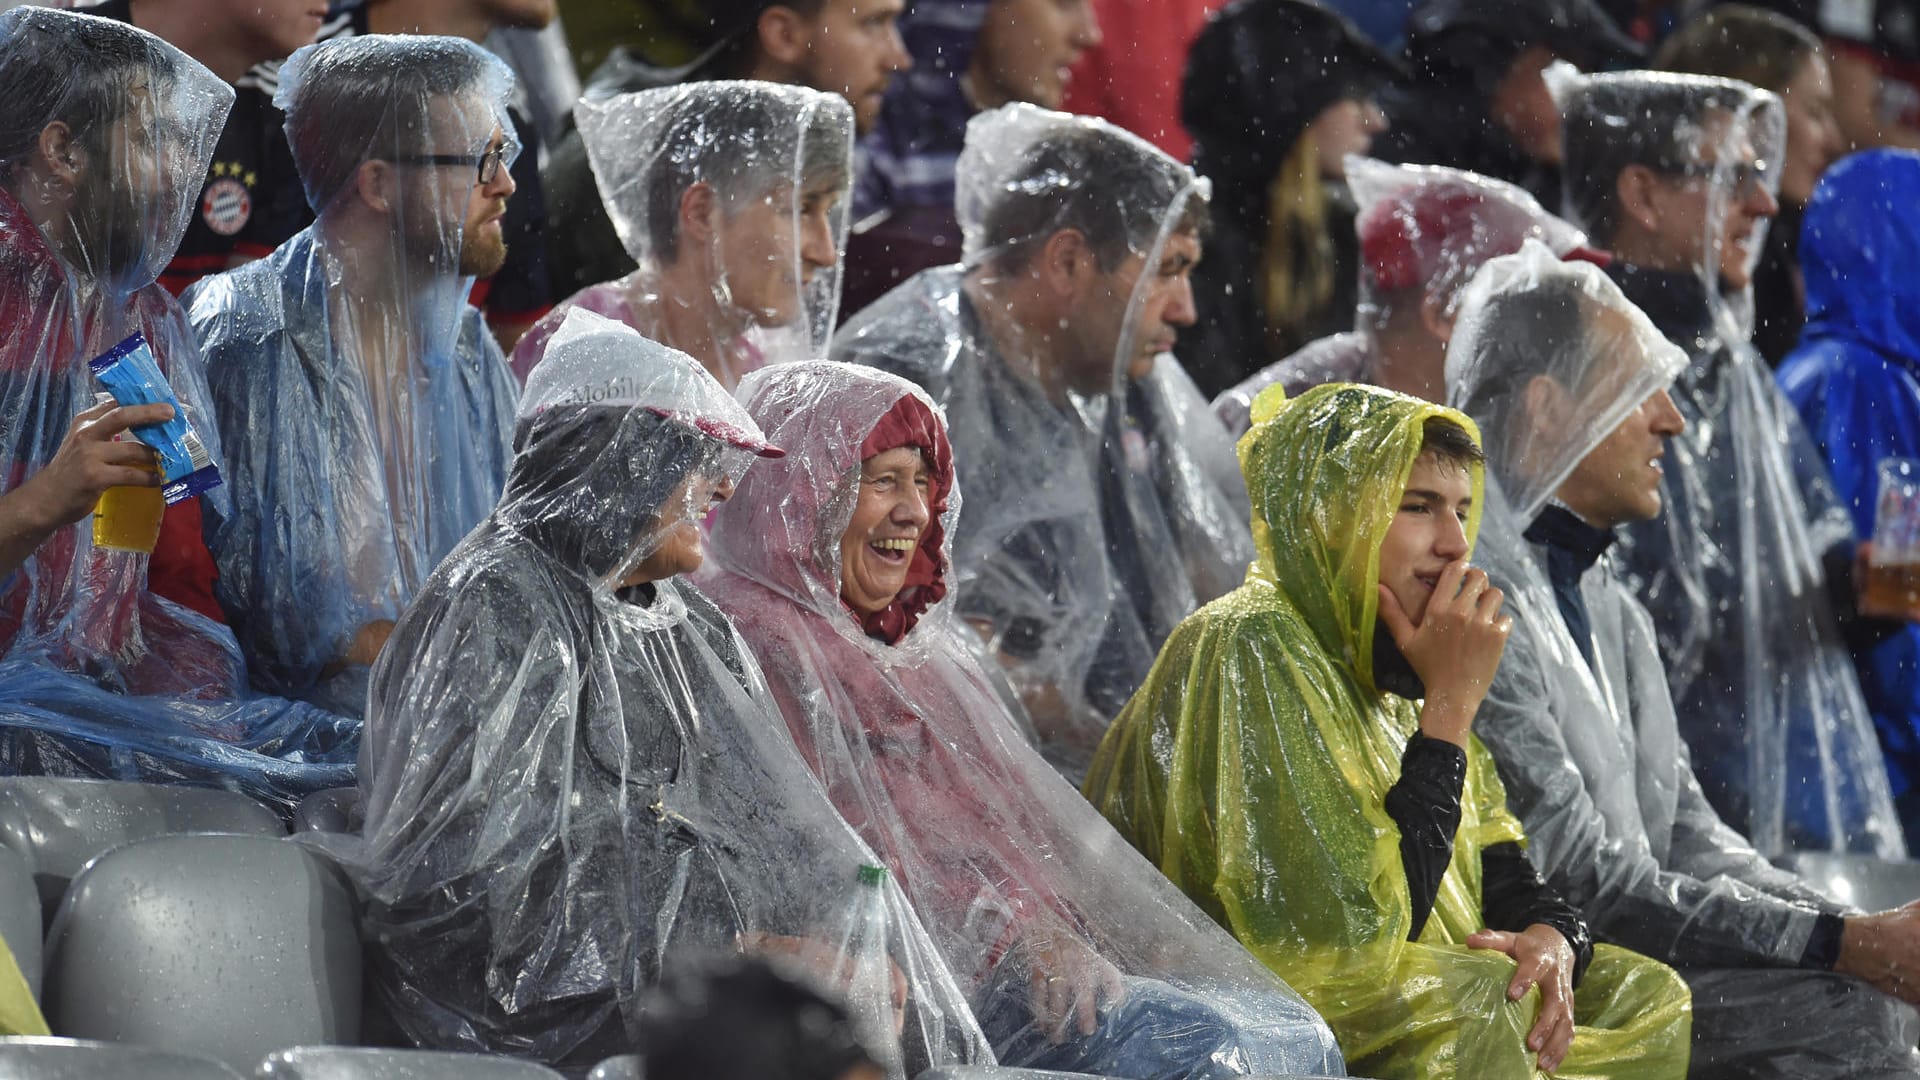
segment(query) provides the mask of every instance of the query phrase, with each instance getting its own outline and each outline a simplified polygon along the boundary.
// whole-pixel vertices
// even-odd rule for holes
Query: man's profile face
[[[1092,0],[992,0],[967,76],[980,106],[987,107],[1007,102],[1029,102],[1047,108],[1060,108],[1072,70],[1084,52],[1099,45],[1102,39]]]
[[[445,163],[401,163],[397,227],[404,238],[409,259],[427,273],[485,276],[497,271],[506,254],[500,221],[514,186],[506,161],[502,159],[490,183],[478,183],[481,153],[503,146],[509,138],[489,106],[478,94],[461,97],[435,99],[429,110],[429,132],[417,145],[400,147],[400,156],[446,157]],[[484,144],[476,137],[479,131],[489,132]]]
[[[502,228],[508,199],[516,189],[506,158],[509,154],[507,133],[497,125],[486,149],[489,154],[501,155],[498,163],[488,162],[495,175],[487,182],[478,182],[478,171],[469,194],[458,269],[461,276],[490,277],[504,266],[507,250]]]
[[[1714,270],[1729,288],[1740,289],[1751,283],[1751,267],[1757,257],[1760,224],[1777,212],[1778,206],[1767,189],[1760,170],[1774,165],[1760,160],[1752,140],[1745,133],[1732,131],[1733,114],[1716,109],[1699,125],[1689,174],[1660,174],[1657,178],[1660,240],[1667,253],[1667,270]],[[1733,163],[1723,169],[1725,159]]]
[[[1201,256],[1199,238],[1191,231],[1172,233],[1155,264],[1149,265],[1144,254],[1130,254],[1111,271],[1096,273],[1073,305],[1068,327],[1074,355],[1068,372],[1070,388],[1084,395],[1110,393],[1118,379],[1139,380],[1151,373],[1156,357],[1175,348],[1179,328],[1193,325],[1196,320],[1190,274]]]
[[[853,108],[857,133],[870,132],[879,115],[884,96],[896,73],[908,69],[913,64],[898,31],[898,21],[905,8],[905,0],[827,0],[812,23],[802,82],[815,89],[843,96]]]
[[[146,264],[168,223],[176,217],[186,196],[169,166],[186,158],[191,135],[181,123],[157,111],[152,90],[144,83],[127,88],[124,111],[109,126],[81,137],[87,178],[78,186],[73,214],[77,261],[105,279],[119,281]]]

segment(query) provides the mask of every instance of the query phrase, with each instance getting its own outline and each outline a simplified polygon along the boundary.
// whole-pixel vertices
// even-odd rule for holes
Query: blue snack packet
[[[90,361],[89,368],[120,406],[165,403],[173,407],[174,417],[164,422],[132,428],[130,433],[156,452],[163,472],[163,497],[168,506],[211,489],[223,483],[217,467],[188,418],[142,334],[137,331],[103,355]]]

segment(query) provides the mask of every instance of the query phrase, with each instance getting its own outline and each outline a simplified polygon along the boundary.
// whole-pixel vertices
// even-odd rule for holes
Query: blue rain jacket
[[[1777,377],[1829,465],[1836,488],[1862,538],[1873,535],[1879,461],[1890,456],[1920,457],[1920,219],[1912,212],[1920,196],[1920,153],[1877,149],[1855,155],[1832,168],[1819,183],[1805,213],[1800,250],[1808,318],[1799,347],[1779,367]],[[1861,682],[1885,752],[1893,794],[1898,797],[1920,781],[1920,626],[1911,625],[1855,654]]]
[[[205,531],[220,574],[216,594],[244,649],[253,683],[263,690],[320,703],[356,718],[364,715],[368,668],[343,662],[357,632],[372,621],[395,620],[433,568],[491,509],[502,490],[509,461],[518,388],[479,312],[466,304],[426,306],[455,318],[420,318],[404,372],[372,380],[348,343],[351,330],[329,325],[329,266],[315,227],[299,234],[264,260],[200,282],[183,297],[201,346],[225,458],[230,509],[209,517]]]

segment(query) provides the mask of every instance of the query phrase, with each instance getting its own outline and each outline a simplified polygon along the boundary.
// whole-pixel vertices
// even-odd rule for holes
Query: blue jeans
[[[1026,1000],[1025,979],[1002,975],[994,980],[977,1012],[983,1029],[1003,1066],[1090,1073],[1127,1080],[1216,1080],[1262,1074],[1346,1075],[1343,1060],[1329,1027],[1302,1001],[1279,994],[1215,989],[1204,998],[1153,979],[1127,976],[1125,1001],[1101,1011],[1094,1034],[1082,1036],[1072,1027],[1065,1042],[1054,1045],[1034,1022]]]

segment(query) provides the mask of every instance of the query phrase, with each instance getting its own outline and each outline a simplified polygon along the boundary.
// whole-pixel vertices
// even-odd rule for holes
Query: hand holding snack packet
[[[159,366],[144,336],[137,331],[105,354],[89,362],[90,370],[120,405],[165,404],[172,407],[174,416],[163,422],[133,427],[130,433],[157,453],[163,478],[162,495],[167,506],[212,489],[222,483],[219,470]]]

